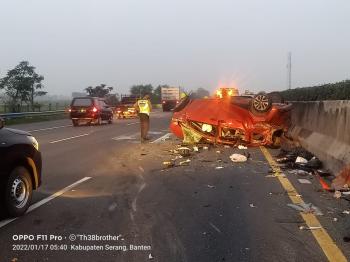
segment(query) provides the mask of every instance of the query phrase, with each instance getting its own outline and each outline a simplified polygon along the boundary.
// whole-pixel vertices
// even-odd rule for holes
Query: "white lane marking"
[[[50,196],[30,206],[26,213],[28,213],[34,210],[52,200],[60,196],[65,193],[71,189],[84,182],[92,178],[90,177],[84,177],[84,178],[64,188]],[[3,227],[8,224],[15,220],[19,219],[17,218],[11,218],[13,219],[8,219],[1,222],[0,223],[0,228]]]
[[[159,138],[151,142],[152,143],[157,143],[170,137],[171,133],[168,133]]]
[[[62,139],[51,141],[50,144],[52,144],[64,141],[73,139],[81,137],[90,135],[90,133],[85,133],[87,134],[83,134],[75,136]]]
[[[31,130],[27,131],[28,132],[36,132],[50,130],[62,128],[69,127],[73,126],[71,125],[67,125],[63,126],[59,126],[46,128]]]
[[[127,123],[127,126],[138,124],[140,123],[138,122],[134,122],[130,123]]]
[[[137,210],[137,201],[138,197],[141,192],[146,187],[146,183],[143,182],[140,187],[137,194],[132,203],[132,209],[135,213]]]

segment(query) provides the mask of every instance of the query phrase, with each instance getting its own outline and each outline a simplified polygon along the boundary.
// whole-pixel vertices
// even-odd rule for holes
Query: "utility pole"
[[[287,85],[288,89],[291,89],[292,83],[291,85],[292,79],[291,73],[292,65],[292,53],[290,52],[288,52],[287,61]]]

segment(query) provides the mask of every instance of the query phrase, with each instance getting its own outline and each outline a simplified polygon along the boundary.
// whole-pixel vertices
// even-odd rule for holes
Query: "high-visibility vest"
[[[148,114],[149,116],[150,111],[149,100],[142,99],[140,100],[139,101],[138,99],[137,104],[139,108],[139,113],[141,113]]]

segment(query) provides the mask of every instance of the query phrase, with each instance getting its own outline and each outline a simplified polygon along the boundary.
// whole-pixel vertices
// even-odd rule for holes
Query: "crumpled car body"
[[[192,99],[188,97],[184,100],[180,102],[179,106],[174,109],[174,113],[170,125],[171,130],[178,138],[183,139],[185,143],[192,143],[203,142],[227,144],[234,145],[243,144],[249,146],[272,145],[278,145],[280,136],[287,130],[290,123],[290,116],[291,104],[279,103],[272,103],[266,112],[257,112],[252,108],[253,97],[249,96],[237,96],[226,98]]]

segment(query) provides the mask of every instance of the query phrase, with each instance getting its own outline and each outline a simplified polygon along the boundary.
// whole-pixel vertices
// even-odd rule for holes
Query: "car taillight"
[[[96,107],[93,107],[92,112],[96,113],[98,110]]]
[[[67,110],[70,112],[72,112],[72,109],[70,108]]]

